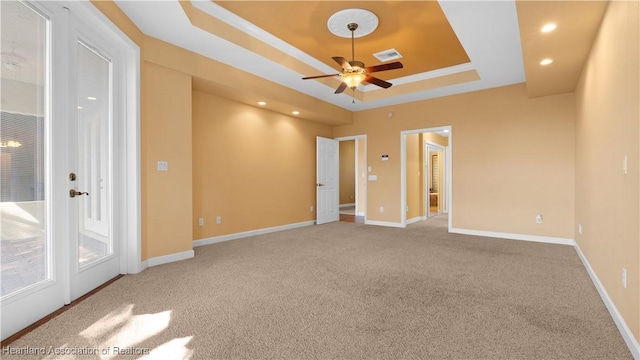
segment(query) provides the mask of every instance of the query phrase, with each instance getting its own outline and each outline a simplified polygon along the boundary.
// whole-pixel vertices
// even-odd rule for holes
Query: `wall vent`
[[[373,54],[379,61],[384,62],[392,60],[394,60],[402,58],[402,56],[397,50],[393,49],[389,49]]]

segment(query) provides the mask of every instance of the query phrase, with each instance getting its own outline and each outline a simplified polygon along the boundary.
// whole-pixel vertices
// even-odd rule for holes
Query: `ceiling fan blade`
[[[372,66],[370,67],[366,67],[365,70],[367,73],[371,73],[376,72],[389,70],[403,68],[403,64],[399,62],[394,62],[392,63],[384,64]]]
[[[379,86],[383,88],[388,88],[392,86],[392,84],[383,80],[379,79],[369,75],[368,74],[364,80],[365,81],[372,84]]]
[[[349,63],[345,58],[341,57],[331,57],[344,69],[351,69],[351,65]]]
[[[334,93],[336,94],[340,94],[341,93],[347,88],[347,84],[343,82],[341,82],[341,83],[337,89],[336,89]]]
[[[329,77],[339,76],[341,74],[327,74],[325,75],[320,75],[316,76],[304,77],[302,78],[303,80],[312,79],[322,78]]]

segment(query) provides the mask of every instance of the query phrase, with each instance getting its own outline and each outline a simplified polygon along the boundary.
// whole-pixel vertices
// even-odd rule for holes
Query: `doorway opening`
[[[451,126],[419,129],[401,132],[401,223],[403,227],[409,224],[443,214],[448,214],[448,227],[451,228],[452,221],[451,210],[451,160],[452,138]]]
[[[424,148],[425,169],[423,173],[425,174],[424,184],[425,190],[424,189],[425,197],[424,201],[425,205],[425,216],[428,218],[441,214],[445,212],[447,203],[445,194],[447,190],[446,181],[446,150],[447,146],[442,145],[448,143],[448,139],[434,132],[424,133],[424,137],[431,139],[425,141]],[[440,143],[433,142],[433,140],[437,141]]]
[[[358,223],[364,223],[366,218],[366,135],[338,138],[339,143],[339,215],[340,221]]]

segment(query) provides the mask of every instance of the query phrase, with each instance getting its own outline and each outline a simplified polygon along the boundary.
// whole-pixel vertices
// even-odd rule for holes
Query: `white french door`
[[[119,244],[114,241],[113,215],[114,189],[114,173],[118,168],[113,166],[113,138],[114,126],[118,123],[115,118],[119,113],[120,102],[115,92],[121,86],[115,73],[120,69],[116,61],[118,45],[94,30],[80,18],[69,12],[69,59],[68,63],[69,83],[68,92],[73,111],[69,117],[68,131],[69,175],[69,196],[72,202],[69,208],[70,256],[71,263],[70,276],[70,299],[74,300],[119,274]]]
[[[125,167],[113,160],[124,158],[124,146],[118,146],[118,134],[123,134],[124,120],[122,45],[97,30],[75,11],[79,3],[2,1],[2,51],[9,44],[13,45],[14,73],[2,72],[3,93],[10,88],[13,96],[2,104],[2,143],[12,142],[14,148],[2,147],[2,284],[2,340],[83,295],[126,270],[121,260],[122,216],[114,216],[115,210],[126,209],[125,196],[114,196],[124,191]],[[26,191],[21,181],[34,184],[33,191]]]
[[[316,187],[317,191],[316,202],[316,224],[322,224],[339,220],[339,194],[338,190],[339,182],[339,141],[321,137],[317,137],[316,152],[317,157],[316,162],[317,167],[316,172]]]

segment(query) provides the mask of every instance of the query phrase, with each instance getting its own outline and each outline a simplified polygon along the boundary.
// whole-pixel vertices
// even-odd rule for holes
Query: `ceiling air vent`
[[[373,54],[379,61],[384,62],[388,61],[402,58],[402,56],[397,50],[393,49],[389,49]]]

